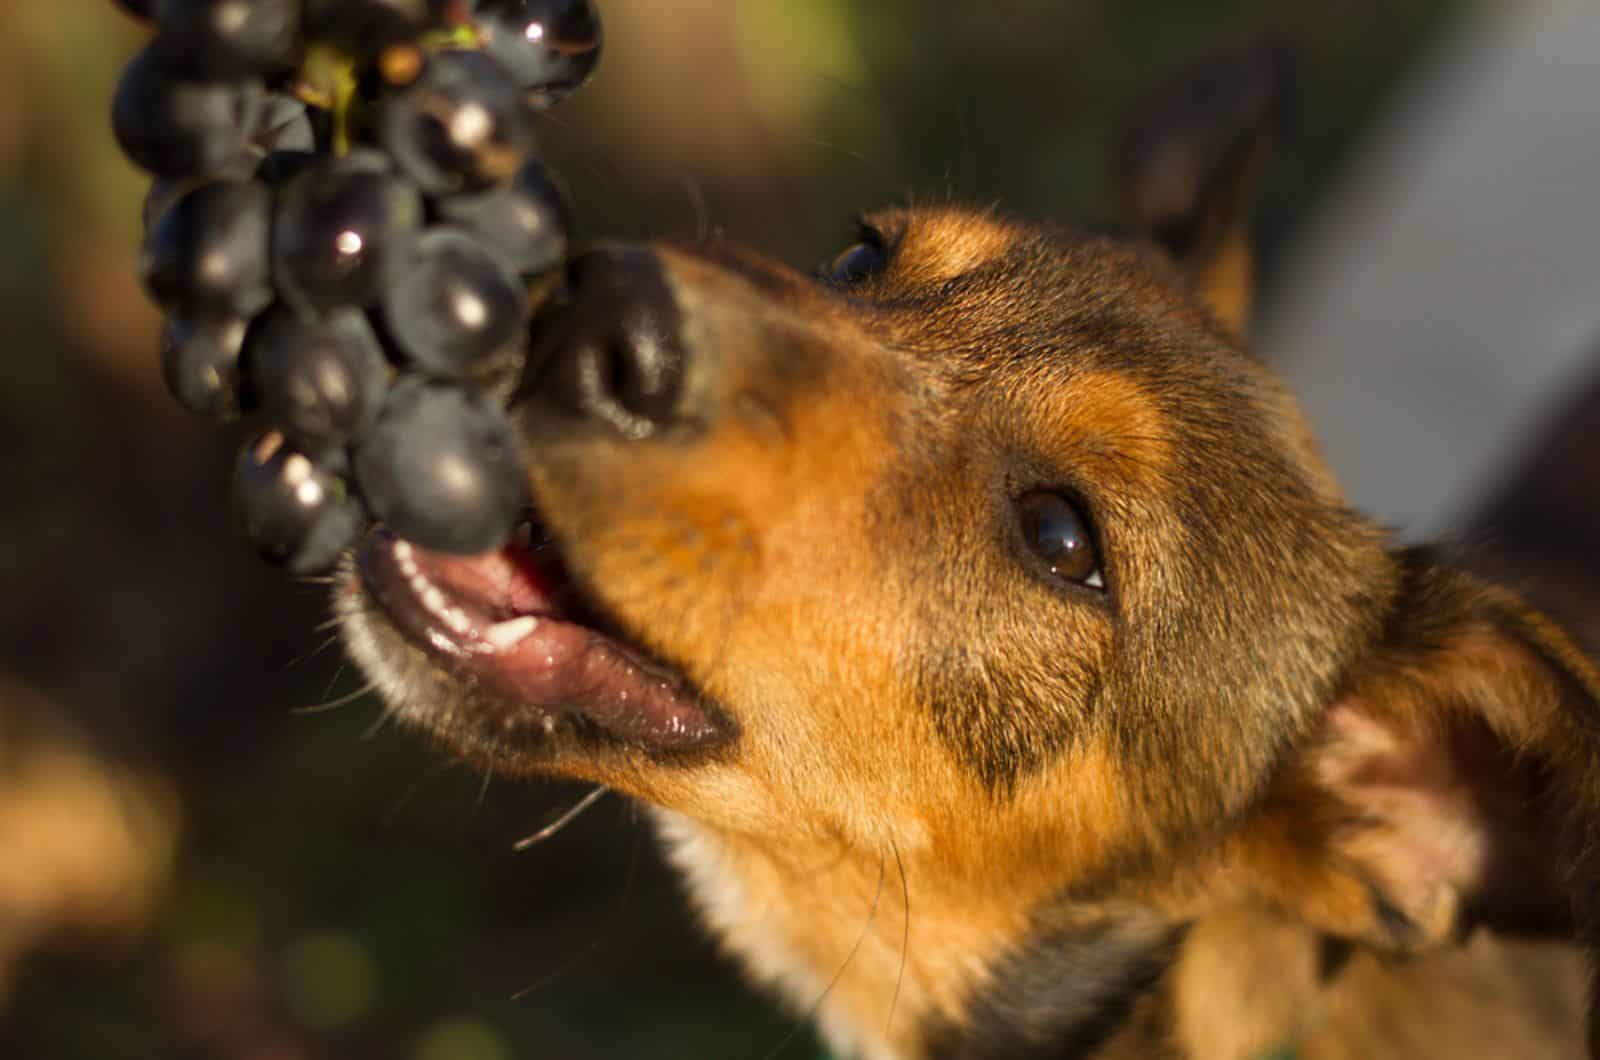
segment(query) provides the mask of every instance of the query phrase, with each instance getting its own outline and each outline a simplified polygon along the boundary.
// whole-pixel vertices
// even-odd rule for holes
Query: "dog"
[[[1119,225],[1050,228],[944,204],[867,214],[856,241],[811,277],[729,242],[600,244],[571,263],[563,293],[539,312],[513,401],[533,513],[516,542],[488,556],[446,557],[378,532],[347,567],[335,597],[347,646],[397,717],[456,756],[501,774],[561,776],[606,785],[647,804],[706,924],[746,970],[815,1022],[837,1055],[882,1060],[977,1058],[1576,1057],[1588,1044],[1583,940],[1593,940],[1600,798],[1600,672],[1571,636],[1509,589],[1480,580],[1434,550],[1406,547],[1349,507],[1293,399],[1246,341],[1253,273],[1246,232],[1249,197],[1276,135],[1288,65],[1277,47],[1254,45],[1209,59],[1171,81],[1134,112],[1115,164],[1126,212]]]

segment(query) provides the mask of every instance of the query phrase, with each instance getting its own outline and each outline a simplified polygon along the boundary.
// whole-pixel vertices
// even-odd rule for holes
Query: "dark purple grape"
[[[525,164],[510,184],[474,195],[455,196],[440,201],[435,208],[443,219],[464,228],[505,256],[523,277],[544,273],[559,264],[566,255],[571,217],[565,196],[542,163],[532,159]]]
[[[331,470],[289,445],[281,433],[270,431],[246,443],[236,460],[232,488],[234,508],[247,537],[267,561],[287,566],[293,573],[308,574],[329,569],[355,540],[366,523],[366,514],[344,480]]]
[[[356,479],[375,516],[402,537],[432,550],[469,555],[488,551],[502,545],[525,507],[527,492],[515,437],[501,408],[477,390],[414,376],[395,383],[376,426],[354,450]]]
[[[142,20],[152,20],[155,16],[155,8],[156,0],[113,0],[116,6],[127,14]]]
[[[186,80],[161,63],[153,48],[147,48],[127,64],[113,99],[112,120],[114,134],[129,160],[155,175],[178,178],[207,176],[219,172],[242,153],[256,124],[262,100],[262,87],[256,82],[227,83]]]
[[[418,239],[412,260],[384,295],[382,309],[386,331],[410,363],[429,373],[455,376],[467,373],[476,363],[517,340],[527,312],[527,293],[511,264],[465,230],[445,225],[431,227]]]
[[[300,31],[300,3],[296,0],[159,0],[157,13],[159,29],[156,45],[167,62],[198,78],[228,80],[278,77],[298,65],[303,47]]]
[[[389,367],[377,338],[365,317],[355,310],[339,310],[319,318],[304,318],[281,306],[265,315],[251,331],[245,356],[249,375],[263,411],[297,445],[315,452],[346,445],[369,429],[376,419],[388,387]]]
[[[145,243],[141,259],[141,276],[151,297],[164,308],[187,315],[203,312],[221,313],[248,318],[263,310],[274,299],[268,250],[273,198],[265,183],[223,180],[202,185],[183,196],[160,216]]]
[[[163,378],[170,393],[183,407],[196,414],[222,419],[230,419],[238,415],[245,403],[242,395],[240,362],[242,349],[249,326],[247,319],[228,316],[192,318],[168,318],[163,327],[161,361]]]
[[[335,43],[363,57],[372,57],[391,45],[412,40],[424,30],[436,24],[438,0],[305,0],[305,19],[309,37]]]
[[[274,275],[280,291],[298,306],[317,310],[374,304],[390,283],[397,266],[402,264],[423,218],[421,197],[408,184],[389,173],[385,157],[373,151],[357,151],[343,157],[322,160],[306,168],[287,184],[273,227]]]
[[[262,159],[255,172],[255,177],[274,189],[286,186],[306,170],[316,163],[320,156],[310,151],[286,150],[270,152]]]
[[[277,93],[268,93],[263,98],[256,127],[244,149],[214,173],[200,178],[155,177],[147,194],[142,211],[144,227],[147,232],[166,209],[190,191],[214,179],[248,180],[258,178],[275,187],[297,173],[303,161],[311,159],[318,145],[306,105],[293,97]]]
[[[479,0],[473,15],[485,40],[485,51],[503,65],[536,105],[543,107],[555,104],[584,83],[597,65],[603,44],[599,15],[588,0]]]
[[[260,129],[254,139],[254,144],[263,153],[255,173],[256,177],[274,188],[282,187],[313,163],[318,157],[318,137],[309,111],[305,104],[294,98],[278,94],[269,94],[264,107]]]
[[[185,180],[157,177],[152,180],[141,206],[141,218],[143,230],[147,235],[164,214],[185,195],[208,181]],[[229,173],[229,177],[237,178],[237,174]]]
[[[216,172],[205,177],[187,178],[154,177],[140,209],[144,230],[148,234],[166,212],[186,195],[204,186],[219,180],[249,181],[257,175],[263,160],[259,151],[252,147],[246,147],[241,153]]]
[[[316,136],[306,105],[294,97],[278,93],[268,93],[263,102],[260,120],[252,142],[264,152],[291,151],[311,153],[317,150]]]
[[[442,51],[429,57],[421,74],[406,87],[385,97],[379,109],[379,139],[401,170],[425,192],[434,196],[481,190],[512,179],[534,147],[531,116],[519,90],[498,63],[478,51]]]

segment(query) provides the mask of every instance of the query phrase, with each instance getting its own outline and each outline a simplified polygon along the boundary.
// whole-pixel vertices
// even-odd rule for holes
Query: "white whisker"
[[[555,820],[538,831],[514,843],[512,849],[516,852],[521,852],[554,836],[611,790],[607,786],[601,785],[596,787]]]

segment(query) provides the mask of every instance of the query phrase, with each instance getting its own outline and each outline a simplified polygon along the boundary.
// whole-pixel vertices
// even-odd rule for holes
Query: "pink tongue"
[[[467,558],[412,548],[410,554],[416,568],[455,605],[463,605],[485,621],[476,634],[462,646],[477,679],[508,698],[546,710],[566,710],[586,718],[617,737],[667,749],[702,746],[718,737],[719,729],[704,709],[675,681],[643,667],[608,637],[565,619],[560,604],[560,578],[536,563],[526,549],[516,546]]]
[[[560,621],[528,617],[522,621],[537,623],[510,647],[480,662],[481,680],[510,698],[548,708],[569,708],[620,738],[667,748],[702,746],[719,733],[709,716],[671,679],[654,674],[634,662],[610,640],[585,628]]]

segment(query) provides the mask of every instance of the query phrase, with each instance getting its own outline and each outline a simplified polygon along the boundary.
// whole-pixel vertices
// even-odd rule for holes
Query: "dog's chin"
[[[399,719],[440,739],[457,754],[506,771],[556,771],[582,775],[612,756],[690,763],[731,742],[734,724],[675,668],[652,656],[573,584],[554,542],[529,522],[504,549],[466,558],[424,550],[380,529],[369,536],[339,579],[335,605],[347,649]]]

